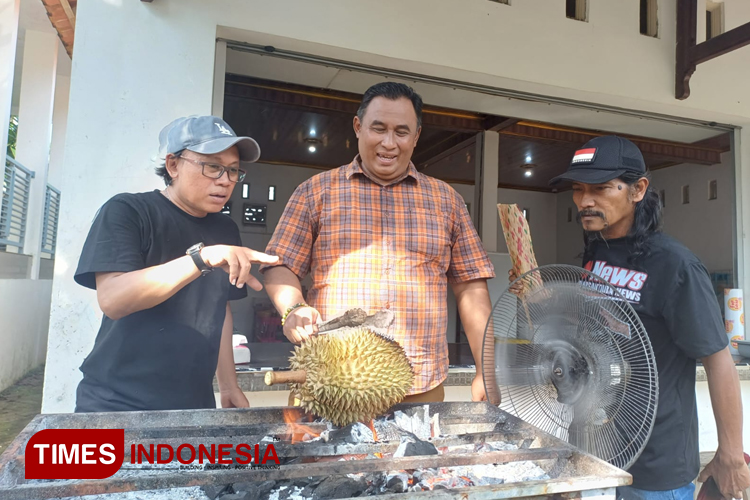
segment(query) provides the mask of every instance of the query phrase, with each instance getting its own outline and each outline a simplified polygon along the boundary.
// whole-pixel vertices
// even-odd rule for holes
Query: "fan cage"
[[[648,440],[654,425],[658,396],[658,379],[655,358],[647,333],[634,309],[613,285],[585,269],[567,265],[550,265],[537,268],[521,276],[510,285],[495,303],[485,331],[483,346],[483,361],[485,388],[491,403],[548,433],[564,440],[626,471],[637,459]],[[580,367],[555,368],[557,359],[572,362],[578,360]],[[551,372],[577,375],[555,379],[560,388],[551,380],[557,376]]]

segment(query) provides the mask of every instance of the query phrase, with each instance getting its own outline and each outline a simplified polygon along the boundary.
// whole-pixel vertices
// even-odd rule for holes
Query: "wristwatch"
[[[212,272],[214,268],[208,265],[203,259],[200,253],[201,249],[203,249],[205,245],[201,242],[200,242],[192,246],[187,249],[186,254],[191,256],[195,264],[200,271],[202,276],[204,276]]]

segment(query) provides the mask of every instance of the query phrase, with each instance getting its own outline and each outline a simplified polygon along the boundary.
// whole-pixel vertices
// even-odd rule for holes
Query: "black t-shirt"
[[[694,254],[676,240],[662,233],[654,233],[648,237],[649,253],[632,264],[628,261],[634,246],[630,238],[594,242],[584,255],[584,267],[610,282],[630,303],[640,318],[648,334],[656,359],[659,381],[659,397],[655,424],[650,439],[637,461],[629,470],[633,477],[633,487],[646,490],[665,490],[678,488],[694,480],[699,471],[698,428],[695,388],[696,360],[724,349],[728,343],[719,306],[706,269]]]
[[[160,305],[114,320],[104,316],[92,351],[82,364],[83,379],[78,388],[76,412],[211,408],[216,408],[212,384],[217,364],[220,341],[228,301],[245,297],[248,291],[231,286],[226,272],[217,270],[205,276],[197,278]],[[163,264],[183,256],[190,246],[202,241],[206,246],[221,244],[241,246],[239,231],[235,223],[224,214],[210,214],[202,218],[193,217],[179,208],[157,191],[143,193],[117,195],[105,203],[97,215],[83,248],[75,278],[77,284],[96,289],[95,272],[129,272]]]

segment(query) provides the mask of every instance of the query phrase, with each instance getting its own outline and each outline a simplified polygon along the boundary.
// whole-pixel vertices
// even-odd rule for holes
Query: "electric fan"
[[[581,268],[564,265],[551,265],[537,268],[519,277],[497,300],[486,328],[483,347],[483,360],[485,387],[491,403],[548,433],[557,437],[622,469],[627,469],[635,462],[649,438],[655,419],[658,396],[658,384],[656,362],[646,331],[632,307],[610,283]]]

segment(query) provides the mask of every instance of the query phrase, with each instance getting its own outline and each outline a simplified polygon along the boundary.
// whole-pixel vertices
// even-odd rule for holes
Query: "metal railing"
[[[46,190],[44,212],[44,216],[42,232],[42,253],[48,254],[50,258],[54,258],[57,238],[58,225],[60,210],[60,198],[61,194],[59,190],[48,184]]]
[[[26,233],[26,226],[29,204],[31,181],[36,174],[10,157],[6,157],[2,186],[2,195],[0,205],[0,250],[7,250],[7,247],[16,247],[18,252],[22,252]]]

